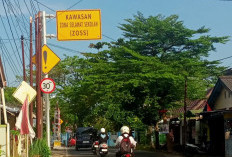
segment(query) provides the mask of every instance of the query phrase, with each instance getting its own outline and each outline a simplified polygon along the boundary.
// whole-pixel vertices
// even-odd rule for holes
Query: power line
[[[10,39],[8,34],[4,23],[1,15],[0,14],[0,18],[3,25],[5,31],[8,38],[9,39]],[[11,42],[10,41],[10,45],[13,52],[15,52],[13,46]],[[16,60],[18,63],[20,65],[20,63],[17,57],[16,56]],[[14,38],[13,40],[15,40]],[[20,66],[19,66],[19,67],[20,67]]]
[[[5,44],[3,42],[2,45],[2,49],[4,49],[5,54],[8,56],[9,60],[8,64],[10,62],[14,68],[12,69],[16,69],[14,70],[18,72],[15,72],[15,73],[19,72],[17,73],[20,73],[20,70],[17,68],[20,66],[16,66],[16,65],[12,58],[13,57],[11,56],[15,54],[11,54],[10,53],[7,48]],[[1,39],[1,38],[0,37],[0,39]]]
[[[84,0],[80,0],[65,10],[71,9],[72,8]]]
[[[20,0],[17,0],[17,2],[14,0],[14,1],[20,12],[22,17],[22,22],[23,20],[24,26],[26,28],[24,28],[27,34],[28,34],[26,27],[27,29],[27,27],[25,23],[25,21],[28,22],[25,16],[22,11],[19,1]]]
[[[111,40],[116,41],[116,40],[108,36],[103,34],[102,36],[103,36]]]
[[[232,56],[228,56],[230,57],[227,57],[220,59],[214,61],[221,61],[227,59],[232,58]]]
[[[24,34],[20,24],[18,20],[17,21],[18,18],[14,11],[15,9],[11,6],[13,6],[11,2],[9,1],[11,0],[8,1],[9,3],[10,4],[6,3],[9,9],[9,14],[11,9],[11,11],[15,17],[16,21],[18,25],[15,25],[13,18],[10,16],[10,18],[14,26],[14,31],[15,29],[16,35],[19,39],[20,38],[19,35],[19,34],[16,28],[18,26],[22,34]],[[28,46],[26,42],[25,44],[28,49],[30,48]],[[29,61],[29,57],[26,52],[26,56],[28,59]],[[26,32],[27,34],[27,31]]]
[[[2,45],[1,50],[2,50],[2,54],[6,56],[6,60],[8,63],[12,71],[16,74],[17,72],[20,73],[17,68],[16,70],[16,67],[18,66],[15,66],[13,61],[9,54],[8,50],[7,49],[4,45]]]
[[[24,1],[24,3],[30,15],[33,15],[33,13],[31,13],[27,4],[25,1],[25,0]]]
[[[2,1],[4,8],[4,9],[7,19],[10,30],[11,33],[13,38],[14,39],[13,31],[12,30],[11,25],[9,20],[8,15],[6,11],[4,0]],[[17,44],[16,45],[15,39],[14,41],[13,39],[17,52],[18,52],[18,56],[22,63],[22,59],[20,57]]]
[[[30,1],[31,9],[33,13],[34,14],[32,15],[36,14],[37,11],[34,5],[34,2],[33,4],[31,0]],[[34,11],[35,12],[33,12],[33,11]]]
[[[37,3],[38,10],[40,10],[39,3],[37,1],[36,5]]]
[[[41,5],[54,12],[57,12],[55,10],[51,8],[40,2],[36,0],[33,1],[35,1]]]
[[[72,49],[61,46],[49,43],[47,43],[48,45],[58,48],[69,51],[70,52],[74,53],[78,53],[82,54],[85,52],[82,52]]]
[[[84,0],[79,0],[79,1],[75,3],[66,9],[67,10],[72,8]],[[49,20],[46,22],[48,23],[55,18],[57,17],[54,17]],[[64,13],[59,13],[62,14]],[[34,0],[36,1],[38,0]],[[54,12],[56,12],[55,10]]]

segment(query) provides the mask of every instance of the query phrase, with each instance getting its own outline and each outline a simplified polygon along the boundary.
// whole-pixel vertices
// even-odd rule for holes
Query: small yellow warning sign
[[[60,58],[46,45],[45,44],[42,48],[42,70],[44,74],[48,74],[52,68],[60,62]]]

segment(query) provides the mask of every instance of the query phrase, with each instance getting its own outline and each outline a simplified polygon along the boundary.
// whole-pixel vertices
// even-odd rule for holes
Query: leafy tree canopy
[[[218,66],[220,62],[207,60],[209,53],[215,50],[214,44],[227,42],[229,37],[213,37],[209,35],[209,29],[202,27],[196,30],[189,29],[184,26],[182,21],[178,21],[178,16],[174,15],[167,17],[159,15],[145,18],[140,12],[131,19],[126,19],[127,24],[122,24],[118,27],[123,31],[124,38],[111,43],[101,42],[89,45],[92,48],[96,48],[99,53],[84,53],[85,58],[72,57],[68,57],[57,66],[53,74],[56,78],[60,87],[57,93],[57,98],[64,104],[63,111],[69,113],[77,115],[79,125],[94,125],[98,127],[101,125],[110,129],[117,129],[123,124],[128,124],[137,127],[142,124],[153,124],[159,119],[158,110],[171,108],[179,104],[183,104],[184,88],[184,81],[188,79],[188,99],[198,99],[203,97],[207,88],[213,83],[215,77],[217,77],[224,68]],[[108,49],[100,51],[104,45],[108,45]]]

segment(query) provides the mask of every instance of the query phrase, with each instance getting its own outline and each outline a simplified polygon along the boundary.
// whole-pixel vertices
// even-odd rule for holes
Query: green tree
[[[4,90],[5,99],[6,103],[7,104],[11,106],[21,106],[19,102],[13,97],[13,93],[15,92],[16,88],[17,87],[6,87]]]
[[[164,17],[160,15],[146,18],[139,12],[133,19],[126,19],[127,24],[121,24],[119,28],[123,30],[124,38],[111,43],[101,43],[90,46],[96,48],[99,52],[95,54],[91,53],[84,53],[85,58],[69,57],[62,61],[54,72],[59,86],[57,92],[57,98],[62,104],[62,111],[70,114],[77,115],[78,125],[94,125],[98,127],[105,125],[112,129],[117,129],[123,124],[134,125],[135,128],[142,122],[148,125],[153,124],[159,119],[158,110],[171,108],[183,104],[184,92],[184,82],[188,78],[188,89],[189,93],[188,98],[193,99],[202,98],[203,94],[223,68],[218,66],[219,62],[207,60],[209,53],[215,50],[214,44],[227,42],[229,37],[210,37],[208,28],[202,27],[196,30],[189,29],[184,26],[182,21],[178,21],[178,16],[174,15],[168,17]],[[99,51],[104,45],[109,45],[107,50]],[[133,120],[138,119],[136,123],[132,124]]]

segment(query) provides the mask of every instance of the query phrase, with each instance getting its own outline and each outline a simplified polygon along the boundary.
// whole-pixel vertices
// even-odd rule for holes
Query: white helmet
[[[101,133],[105,133],[105,128],[101,128]]]
[[[125,126],[123,126],[123,128],[122,126],[120,130],[121,134],[127,133],[128,135],[129,133],[129,127]]]

